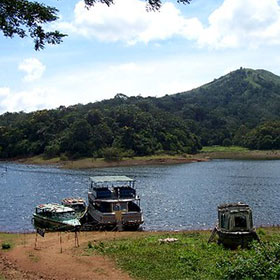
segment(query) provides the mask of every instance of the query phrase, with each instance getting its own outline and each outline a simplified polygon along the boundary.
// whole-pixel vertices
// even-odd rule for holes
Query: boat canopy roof
[[[95,177],[90,177],[91,182],[96,184],[101,183],[107,183],[120,182],[118,183],[125,182],[135,182],[135,179],[130,178],[126,176],[93,176]]]
[[[74,212],[74,209],[55,203],[49,203],[47,204],[41,204],[36,207],[36,208],[41,210],[42,211],[50,212],[55,213],[61,213],[70,212]]]
[[[239,202],[235,203],[230,203],[222,204],[218,206],[218,212],[227,212],[231,213],[244,212],[251,212],[251,209],[248,204],[242,202]]]
[[[85,200],[82,198],[74,198],[70,197],[72,198],[66,198],[62,200],[62,203],[71,204],[85,204]]]

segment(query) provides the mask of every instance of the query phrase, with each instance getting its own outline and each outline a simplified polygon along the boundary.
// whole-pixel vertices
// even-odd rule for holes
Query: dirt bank
[[[87,256],[84,249],[87,247],[89,240],[90,242],[126,237],[134,237],[146,234],[145,232],[83,232],[78,234],[79,247],[75,246],[75,233],[47,233],[44,238],[38,235],[36,249],[35,244],[36,234],[21,234],[15,241],[16,245],[11,250],[0,250],[0,279],[11,279],[15,280],[19,279],[34,280],[32,279],[55,280],[90,279],[103,280],[127,280],[131,279],[127,273],[118,269],[113,261],[105,257],[99,255]],[[4,241],[0,238],[0,244]],[[60,244],[60,236],[62,242]]]
[[[71,161],[70,160],[62,161],[58,158],[46,160],[38,156],[30,158],[20,159],[16,160],[16,162],[27,164],[55,165],[61,168],[72,169],[98,168],[112,167],[125,166],[130,166],[153,165],[166,165],[188,163],[198,162],[210,160],[208,158],[204,156],[205,157],[193,156],[190,155],[185,157],[183,156],[166,156],[140,157],[129,159],[124,159],[117,161],[107,161],[100,159],[95,160],[91,158],[80,159]]]

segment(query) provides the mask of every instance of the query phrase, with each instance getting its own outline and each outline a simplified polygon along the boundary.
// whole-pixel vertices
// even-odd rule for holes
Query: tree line
[[[56,109],[31,112],[6,113],[0,116],[0,158],[24,157],[44,154],[46,158],[60,156],[66,158],[95,157],[104,157],[110,159],[117,159],[121,157],[143,156],[164,153],[178,154],[187,153],[197,153],[203,146],[216,145],[238,145],[252,149],[280,149],[280,120],[279,116],[280,100],[280,78],[265,70],[239,69],[208,84],[194,90],[158,98],[154,97],[128,97],[123,94],[117,94],[114,98],[84,105],[79,104],[67,107],[62,106]]]

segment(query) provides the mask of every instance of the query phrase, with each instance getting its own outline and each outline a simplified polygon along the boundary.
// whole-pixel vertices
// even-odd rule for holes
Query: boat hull
[[[254,240],[260,241],[259,240],[258,236],[255,230],[243,232],[230,232],[224,231],[217,229],[218,239],[218,243],[220,243],[224,245],[225,247],[234,248],[240,246],[244,248],[248,247],[250,243]]]
[[[68,224],[62,221],[59,221],[44,217],[34,214],[33,217],[33,223],[35,228],[40,228],[44,229],[48,231],[75,231],[79,229],[81,227]]]
[[[88,213],[95,223],[102,227],[114,228],[120,225],[126,230],[137,230],[142,223],[144,222],[142,212],[126,212],[122,213],[120,222],[118,221],[115,213],[104,213],[99,211],[93,207],[89,207],[88,209]]]

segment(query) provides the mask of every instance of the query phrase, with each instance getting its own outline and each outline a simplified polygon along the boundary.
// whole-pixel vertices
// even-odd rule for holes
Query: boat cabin
[[[126,176],[95,176],[97,177],[92,177],[90,178],[91,182],[89,191],[95,198],[96,199],[119,199],[132,198],[136,198],[135,181],[135,180],[130,178]]]
[[[218,226],[221,230],[226,231],[232,232],[241,231],[251,231],[253,228],[253,224],[252,211],[250,207],[246,204],[239,202],[238,203],[224,204],[218,206]]]
[[[42,204],[36,207],[35,210],[35,214],[46,217],[47,218],[53,218],[59,220],[66,220],[75,219],[75,213],[74,209],[59,204],[53,203],[51,204]]]

